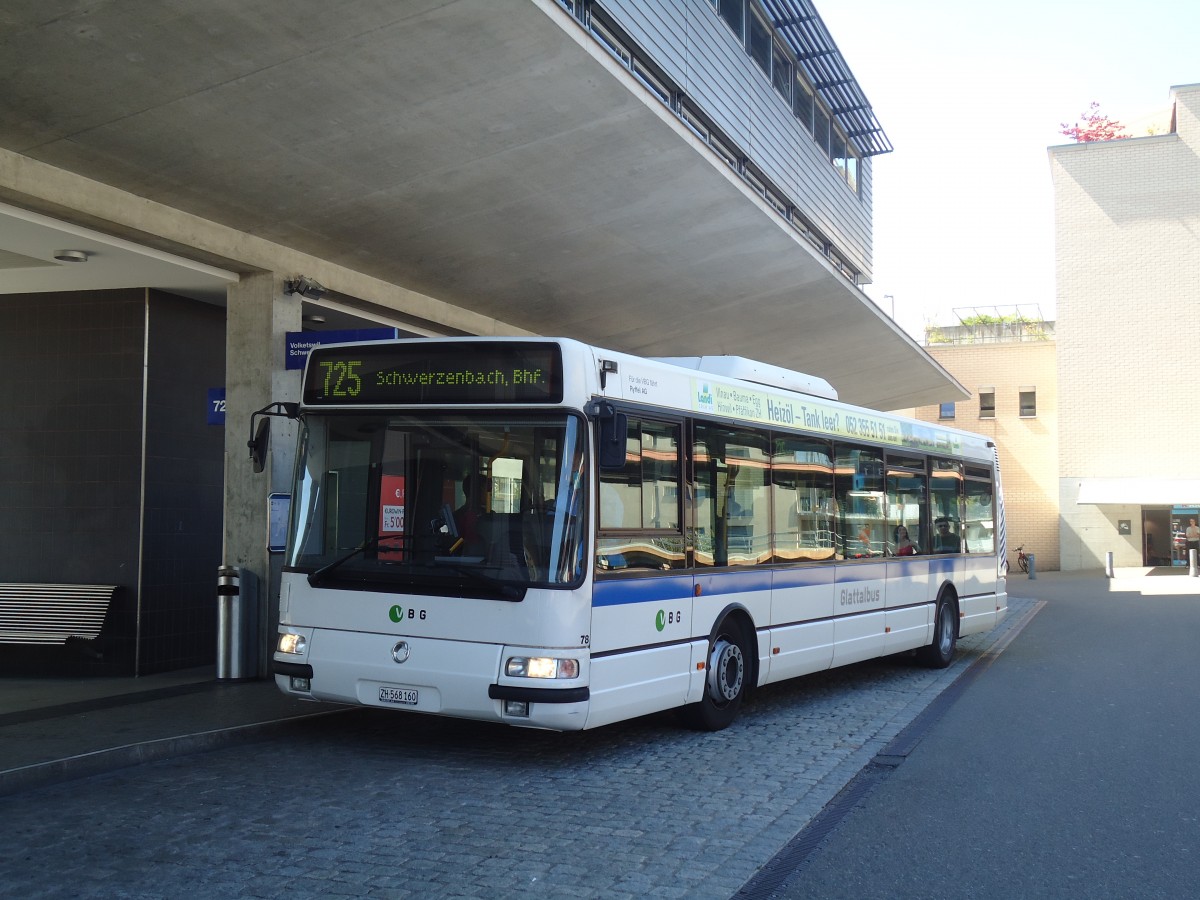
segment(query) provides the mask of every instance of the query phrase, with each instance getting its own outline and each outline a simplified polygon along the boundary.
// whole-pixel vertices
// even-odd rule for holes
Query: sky
[[[1200,1],[1164,0],[1116,3],[1109,0],[1015,0],[1002,4],[941,0],[815,0],[815,5],[895,149],[873,159],[874,258],[868,294],[909,333],[922,340],[925,324],[956,324],[960,314],[1022,311],[1025,315],[1054,319],[1053,198],[1047,147],[1071,142],[1061,134],[1062,123],[1074,124],[1094,100],[1108,116],[1127,124],[1168,107],[1172,85],[1200,83]]]

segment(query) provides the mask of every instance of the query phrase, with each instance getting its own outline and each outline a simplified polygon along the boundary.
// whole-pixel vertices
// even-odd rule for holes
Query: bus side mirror
[[[251,439],[247,442],[253,466],[253,471],[257,474],[264,471],[270,439],[270,417],[279,416],[294,419],[299,417],[299,404],[294,402],[275,402],[253,413],[251,417]],[[255,422],[260,416],[262,421]]]
[[[619,470],[624,468],[626,460],[627,415],[616,412],[612,405],[604,401],[593,401],[587,412],[597,423],[598,445],[597,450],[598,462],[600,470]]]
[[[264,470],[270,437],[270,418],[264,417],[259,422],[252,438],[248,443],[254,473],[259,474]]]

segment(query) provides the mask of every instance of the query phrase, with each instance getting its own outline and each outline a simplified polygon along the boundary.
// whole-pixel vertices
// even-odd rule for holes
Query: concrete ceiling
[[[849,401],[883,409],[966,397],[963,388],[804,242],[550,0],[419,0],[330,3],[319,0],[222,0],[194,5],[152,0],[10,0],[0,12],[0,148],[153,202],[537,333],[562,334],[619,350],[650,355],[738,354],[825,377]],[[38,244],[19,208],[38,206],[15,179],[0,180],[0,196],[16,209],[0,210],[0,293],[68,289],[101,270],[100,264],[54,264],[51,251],[70,248],[71,226]],[[233,251],[223,260],[195,253],[183,242],[140,254],[135,240],[120,247],[132,283],[173,289],[168,276],[145,268],[177,256],[176,291],[195,296],[218,291],[232,274],[252,268]],[[80,219],[103,237],[102,223]]]

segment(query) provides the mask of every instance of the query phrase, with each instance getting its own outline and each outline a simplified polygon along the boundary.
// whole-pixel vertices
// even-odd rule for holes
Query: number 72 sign
[[[226,388],[209,388],[207,392],[207,425],[224,425],[226,409]]]

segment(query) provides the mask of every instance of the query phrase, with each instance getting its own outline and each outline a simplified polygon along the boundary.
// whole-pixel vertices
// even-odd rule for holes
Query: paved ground
[[[547,896],[724,898],[763,884],[763,871],[837,804],[839,792],[913,729],[904,730],[975,661],[991,663],[952,710],[968,709],[987,722],[989,709],[973,698],[1021,638],[997,658],[994,652],[1041,608],[1039,596],[1090,597],[1120,585],[1094,576],[1012,582],[1011,616],[997,633],[965,639],[954,667],[937,673],[894,660],[874,661],[759,691],[732,728],[709,736],[683,730],[666,714],[581,734],[547,734],[384,712],[352,711],[306,718],[315,707],[274,696],[266,683],[199,687],[185,682],[116,702],[95,698],[67,711],[0,708],[0,816],[6,834],[18,836],[0,859],[0,881],[6,895],[26,897],[111,897],[506,896],[527,892]],[[837,864],[818,891],[803,886],[818,858],[851,821],[846,816],[801,867],[773,885],[796,896],[854,896]],[[41,761],[13,766],[14,749],[42,732]],[[942,726],[936,725],[871,798],[914,765]],[[1171,579],[1174,596],[1160,602],[1185,604],[1195,581]],[[989,799],[985,796],[967,815],[986,823]],[[1150,579],[1122,578],[1141,592]],[[877,896],[912,896],[902,890]]]
[[[779,897],[868,898],[926,897],[949,898],[1189,898],[1197,896],[1196,873],[1200,860],[1200,784],[1196,777],[1196,747],[1200,745],[1200,658],[1195,649],[1200,627],[1200,596],[1197,579],[1154,579],[1137,582],[1126,579],[1102,591],[1062,578],[1038,579],[1037,594],[1047,602],[1041,611],[894,769],[876,785],[793,873]]]

